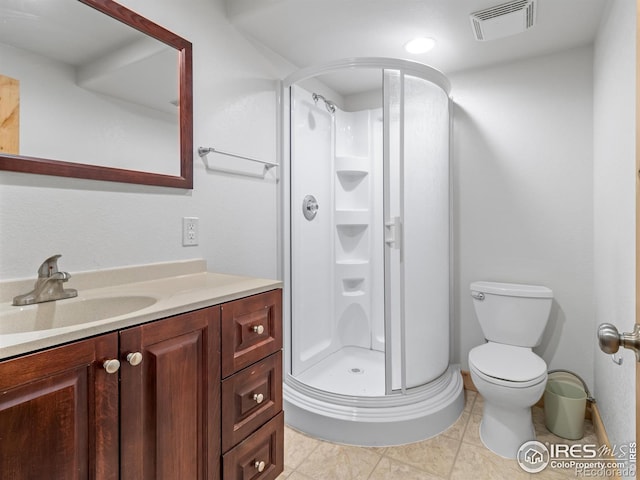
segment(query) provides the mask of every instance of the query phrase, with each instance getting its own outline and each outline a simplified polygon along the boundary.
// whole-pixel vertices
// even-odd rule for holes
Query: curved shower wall
[[[285,139],[283,169],[285,305],[285,408],[289,425],[324,439],[362,445],[392,445],[428,438],[451,426],[463,409],[463,393],[459,368],[449,365],[450,248],[449,177],[449,115],[448,80],[437,71],[413,62],[385,59],[355,59],[302,71],[285,80],[282,98]],[[346,69],[360,70],[364,87],[327,88]],[[370,90],[372,71],[379,85],[375,91]]]

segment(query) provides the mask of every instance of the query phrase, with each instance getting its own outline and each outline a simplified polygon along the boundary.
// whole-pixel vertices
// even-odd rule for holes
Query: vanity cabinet
[[[222,419],[223,479],[228,480],[274,480],[284,469],[284,423],[282,409],[282,313],[281,290],[276,290],[221,305],[221,321]]]
[[[220,431],[219,307],[212,307],[120,331],[120,412],[121,480],[188,479],[216,479],[220,470]]]
[[[116,480],[118,476],[119,447],[118,442],[118,375],[110,374],[102,368],[102,361],[118,357],[118,338],[116,332],[90,339],[5,361],[0,362],[0,478],[15,480],[82,480],[87,479]]]
[[[279,289],[125,329],[0,362],[0,477],[15,480],[138,480],[175,479],[204,480],[230,479],[273,480],[283,469],[282,356],[281,293]],[[221,372],[225,365],[232,365],[230,372],[223,380]],[[114,364],[105,362],[118,359],[121,367],[114,371]]]

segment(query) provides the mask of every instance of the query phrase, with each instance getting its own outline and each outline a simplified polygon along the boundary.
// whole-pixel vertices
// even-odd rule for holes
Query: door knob
[[[636,360],[640,362],[640,324],[635,324],[633,331],[629,333],[619,333],[618,329],[613,325],[609,323],[602,323],[598,329],[598,338],[600,349],[605,353],[613,355],[618,351],[620,346],[634,350],[636,356]]]

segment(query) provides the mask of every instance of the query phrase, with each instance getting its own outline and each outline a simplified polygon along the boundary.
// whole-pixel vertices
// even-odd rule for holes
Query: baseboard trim
[[[607,447],[608,451],[612,451],[610,442],[596,402],[591,404],[587,404],[589,408],[587,409],[591,411],[591,417],[594,427],[595,432],[598,440],[599,445],[603,445]],[[609,478],[615,480],[621,480],[621,477],[619,473]],[[616,459],[612,456],[609,456],[613,462]]]
[[[471,391],[478,392],[478,391],[474,384],[469,371],[462,370],[461,373],[463,380],[464,389],[467,390]]]

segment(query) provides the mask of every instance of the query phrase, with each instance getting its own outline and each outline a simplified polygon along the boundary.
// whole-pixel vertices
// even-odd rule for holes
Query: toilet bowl
[[[471,288],[475,310],[487,342],[472,349],[469,353],[469,368],[473,382],[485,402],[480,430],[481,441],[494,453],[507,458],[516,458],[518,450],[524,442],[536,439],[530,409],[543,395],[547,379],[547,364],[531,349],[540,343],[549,315],[553,295],[550,289],[538,286],[489,282],[473,282]]]
[[[519,448],[524,442],[536,439],[531,414],[531,408],[543,395],[547,379],[547,367],[545,362],[528,348],[512,346],[490,342],[470,350],[469,365],[472,380],[484,400],[484,408],[480,431],[481,440],[491,450],[501,456],[515,459]]]

